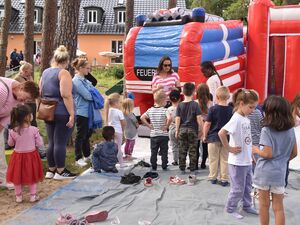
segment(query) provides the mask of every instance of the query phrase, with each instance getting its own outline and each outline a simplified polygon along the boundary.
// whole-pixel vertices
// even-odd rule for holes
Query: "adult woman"
[[[3,136],[4,129],[10,122],[10,113],[13,107],[17,105],[18,103],[27,101],[29,100],[38,98],[39,94],[38,86],[32,81],[27,81],[23,83],[19,83],[19,82],[12,79],[4,78],[0,78],[0,136],[0,186],[6,186],[6,176],[7,164],[5,159],[4,146],[4,134]]]
[[[75,157],[76,165],[81,166],[86,166],[87,162],[82,158],[88,159],[90,155],[90,147],[89,138],[91,135],[91,131],[89,128],[89,105],[93,99],[91,94],[89,90],[92,88],[92,85],[85,77],[89,72],[90,67],[88,62],[85,58],[77,58],[73,61],[72,65],[77,71],[73,79],[73,84],[75,92],[74,96],[76,109],[76,122],[77,132],[75,142]]]
[[[223,85],[223,83],[216,69],[211,61],[206,61],[201,64],[201,70],[204,76],[209,79],[205,82],[208,86],[211,94],[212,94],[213,98],[213,103],[216,104],[216,92],[217,88]]]
[[[180,90],[180,82],[179,77],[177,73],[173,71],[172,66],[172,62],[169,56],[163,56],[160,60],[157,70],[157,73],[153,76],[152,83],[151,82],[153,94],[159,90],[162,88],[168,97],[171,90],[176,89]]]
[[[52,60],[51,67],[45,70],[42,75],[40,82],[41,96],[45,98],[58,101],[57,102],[55,111],[54,122],[46,122],[46,127],[48,139],[47,160],[49,167],[45,177],[49,179],[53,178],[59,180],[70,178],[74,178],[76,175],[72,173],[65,168],[66,148],[67,142],[71,134],[74,123],[74,109],[72,91],[72,78],[69,72],[65,69],[69,62],[69,55],[65,46],[60,45],[55,51]]]

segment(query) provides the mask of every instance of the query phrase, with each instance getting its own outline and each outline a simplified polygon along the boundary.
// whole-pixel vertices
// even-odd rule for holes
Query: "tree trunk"
[[[24,47],[25,45],[24,52],[24,59],[25,61],[30,63],[30,64],[34,65],[33,59],[34,51],[34,5],[35,7],[34,3],[36,3],[32,0],[26,0],[25,3],[25,12],[24,31]],[[32,76],[34,76],[34,73],[32,73]]]
[[[50,62],[52,58],[54,49],[56,28],[57,18],[57,0],[45,0],[44,10],[43,17],[43,23],[42,28],[43,26],[42,35],[42,44],[41,49],[42,47],[41,58],[41,74],[46,68],[50,67]]]
[[[168,3],[168,9],[175,8],[177,4],[177,0],[169,0]]]
[[[5,76],[6,67],[7,63],[7,58],[6,58],[8,39],[9,28],[11,16],[11,0],[5,0],[4,5],[4,18],[1,20],[0,25],[1,23],[0,32],[1,32],[0,35],[0,76]]]
[[[60,15],[58,28],[57,33],[55,40],[56,46],[63,45],[67,47],[70,57],[70,63],[76,56],[78,31],[80,0],[61,0],[60,11]],[[74,70],[69,64],[69,70],[72,75],[74,75]]]
[[[125,32],[125,37],[128,34],[129,30],[133,27],[134,13],[134,0],[127,0],[126,3],[126,15]]]

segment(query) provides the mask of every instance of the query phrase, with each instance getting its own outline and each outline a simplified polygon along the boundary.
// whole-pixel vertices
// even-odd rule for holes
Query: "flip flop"
[[[85,216],[85,218],[88,223],[99,222],[106,220],[108,216],[108,212],[106,211],[102,211],[98,212],[94,212],[90,213],[89,214]]]

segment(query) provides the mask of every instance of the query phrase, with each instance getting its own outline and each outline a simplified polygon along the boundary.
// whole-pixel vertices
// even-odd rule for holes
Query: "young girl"
[[[228,167],[230,178],[230,191],[226,205],[226,211],[236,218],[241,219],[244,217],[237,211],[238,204],[242,199],[243,205],[243,210],[248,213],[254,214],[258,214],[257,210],[251,207],[252,171],[252,146],[250,120],[246,117],[255,109],[258,101],[258,97],[255,91],[251,90],[239,89],[234,93],[233,98],[234,107],[235,112],[230,120],[218,133],[223,146],[229,151],[228,163]],[[227,134],[230,134],[230,140],[228,144]]]
[[[223,86],[223,83],[215,67],[211,61],[206,61],[201,64],[201,70],[204,76],[209,79],[206,82],[209,88],[209,90],[213,97],[213,102],[215,105],[216,101],[216,91],[218,87]]]
[[[30,125],[32,117],[30,108],[26,105],[17,105],[11,112],[11,128],[9,131],[9,135],[8,144],[11,146],[15,146],[15,149],[11,157],[8,168],[7,175],[7,182],[13,183],[15,188],[16,200],[19,203],[23,201],[22,196],[22,185],[29,185],[30,197],[30,202],[34,202],[40,199],[37,194],[37,183],[43,180],[43,169],[39,154],[37,148],[43,145],[42,139],[39,133],[38,128]]]
[[[124,98],[122,105],[122,109],[126,123],[124,134],[126,140],[125,149],[125,159],[131,160],[131,158],[133,150],[135,143],[135,139],[137,135],[137,129],[139,126],[139,124],[133,112],[134,107],[134,103],[132,99],[128,98],[126,98],[125,100]]]
[[[198,86],[197,91],[197,98],[201,111],[201,115],[204,123],[206,121],[208,113],[208,109],[213,105],[211,96],[208,85],[204,83],[202,83]],[[208,143],[206,142],[202,142],[202,156],[201,169],[205,169],[206,167],[206,162],[208,155]],[[200,139],[198,142],[198,149],[197,154],[198,152],[197,161],[197,166],[198,168],[199,153],[200,143]]]
[[[120,164],[120,166],[123,166],[123,157],[121,149],[123,134],[124,129],[126,124],[124,116],[121,110],[120,109],[120,100],[121,96],[117,93],[113,93],[108,96],[105,102],[105,109],[106,121],[107,125],[112,126],[115,130],[114,140],[118,146],[118,160]]]
[[[259,158],[257,161],[253,181],[254,185],[253,186],[259,190],[259,208],[261,225],[269,225],[270,192],[272,195],[272,207],[274,211],[275,223],[277,225],[285,225],[285,219],[283,203],[286,169],[287,162],[297,156],[297,147],[295,133],[293,128],[294,124],[294,121],[292,116],[290,104],[282,97],[278,96],[270,96],[265,101],[263,107],[265,114],[265,118],[263,119],[264,127],[261,132],[260,143],[260,148],[254,145],[252,149],[253,154],[258,154]]]
[[[172,147],[173,156],[173,160],[172,165],[176,166],[180,165],[178,164],[179,156],[179,144],[177,139],[175,136],[176,129],[175,122],[176,113],[177,107],[180,101],[180,91],[176,90],[172,90],[170,93],[169,97],[172,104],[167,110],[167,127],[169,127],[169,137],[170,143]]]

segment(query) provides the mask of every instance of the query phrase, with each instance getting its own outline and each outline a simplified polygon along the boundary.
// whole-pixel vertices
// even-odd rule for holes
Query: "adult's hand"
[[[72,128],[74,125],[74,116],[70,116],[69,119],[68,123],[65,125],[69,128]]]

